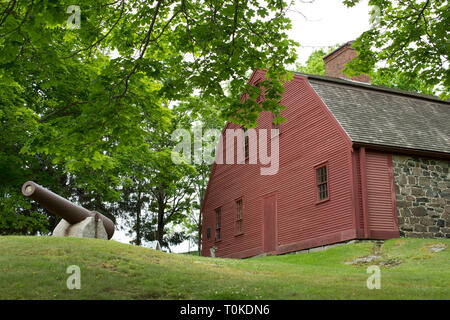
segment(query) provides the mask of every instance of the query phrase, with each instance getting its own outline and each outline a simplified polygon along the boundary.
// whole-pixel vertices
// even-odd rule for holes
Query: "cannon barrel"
[[[44,208],[50,212],[64,219],[71,224],[79,223],[88,217],[94,217],[97,213],[103,223],[103,224],[108,235],[108,240],[112,238],[115,229],[114,224],[111,220],[100,213],[96,212],[92,212],[80,206],[75,204],[60,196],[48,190],[32,181],[27,181],[22,187],[22,194],[27,197],[32,199],[40,204]]]

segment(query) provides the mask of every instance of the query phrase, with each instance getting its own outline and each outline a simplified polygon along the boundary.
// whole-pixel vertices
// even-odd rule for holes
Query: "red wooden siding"
[[[215,253],[217,257],[246,257],[264,253],[268,248],[265,244],[264,234],[273,232],[265,229],[265,195],[276,194],[276,233],[275,253],[288,252],[355,238],[357,229],[354,208],[354,191],[351,141],[305,79],[296,75],[293,80],[285,84],[285,92],[281,103],[288,107],[280,114],[288,120],[280,126],[280,157],[278,174],[263,177],[260,173],[260,165],[241,164],[237,165],[214,165],[203,209],[204,218],[203,222],[204,230],[213,225],[215,208],[222,207],[221,241],[215,242],[213,236],[203,242],[203,255],[208,256],[210,248],[214,245],[218,248]],[[327,162],[329,201],[317,202],[316,165]],[[235,234],[235,201],[240,198],[243,200],[243,234]],[[258,121],[258,128],[272,129],[272,114],[264,111]],[[228,128],[238,128],[233,124],[228,124]],[[225,160],[226,146],[223,146]],[[256,72],[252,80],[258,77]]]
[[[397,219],[397,215],[395,207],[395,197],[391,196],[396,192],[393,190],[391,168],[392,168],[392,159],[390,154],[367,151],[366,154],[366,166],[367,188],[368,223],[369,237],[373,239],[385,239],[391,237],[398,237],[399,235]]]
[[[353,163],[352,161],[353,169],[353,175],[354,197],[354,209],[356,224],[357,229],[359,238],[364,238],[364,222],[363,195],[361,181],[361,173],[360,154],[359,150],[356,150],[352,153],[353,157]]]
[[[276,231],[277,227],[276,212],[276,195],[272,195],[264,198],[264,252],[272,252],[276,250]]]

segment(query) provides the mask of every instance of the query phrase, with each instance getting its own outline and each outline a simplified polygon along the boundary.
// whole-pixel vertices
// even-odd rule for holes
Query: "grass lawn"
[[[232,259],[207,258],[184,254],[170,254],[116,242],[92,239],[10,236],[0,237],[0,299],[450,299],[450,239],[393,239],[385,242],[381,248],[381,258],[367,264],[348,265],[344,263],[372,254],[375,244],[371,242],[348,244],[315,253],[283,255],[238,260]],[[368,290],[365,282],[370,275],[366,273],[367,265],[381,264],[381,290]],[[65,284],[69,276],[66,272],[69,265],[78,265],[81,271],[81,290],[69,290]],[[439,243],[447,246],[442,252],[432,252],[428,246]]]

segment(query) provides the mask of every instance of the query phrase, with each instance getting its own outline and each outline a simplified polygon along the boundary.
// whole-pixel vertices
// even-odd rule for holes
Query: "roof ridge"
[[[304,76],[295,76],[308,83],[341,126],[348,134],[354,143],[374,145],[404,150],[408,149],[420,152],[433,152],[435,156],[446,154],[450,157],[450,126],[450,108],[447,101],[438,100],[435,98],[401,91],[375,87],[371,85],[355,83],[338,79],[332,79],[314,76],[308,77]]]
[[[338,84],[346,85],[355,87],[364,88],[375,91],[382,92],[386,92],[406,96],[415,98],[419,98],[436,102],[450,104],[450,100],[443,100],[436,96],[415,92],[405,90],[397,89],[371,84],[345,79],[331,77],[318,75],[308,74],[294,71],[293,74],[303,76],[308,79],[331,82]]]

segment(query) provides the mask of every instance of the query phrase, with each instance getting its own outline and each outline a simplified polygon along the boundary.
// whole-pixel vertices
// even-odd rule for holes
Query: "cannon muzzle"
[[[108,239],[111,239],[114,233],[115,228],[114,224],[110,219],[99,213],[90,211],[80,206],[75,204],[31,181],[27,181],[22,187],[22,191],[23,195],[34,200],[50,212],[62,218],[71,224],[79,223],[88,217],[93,217],[97,214],[99,216],[108,235]]]

